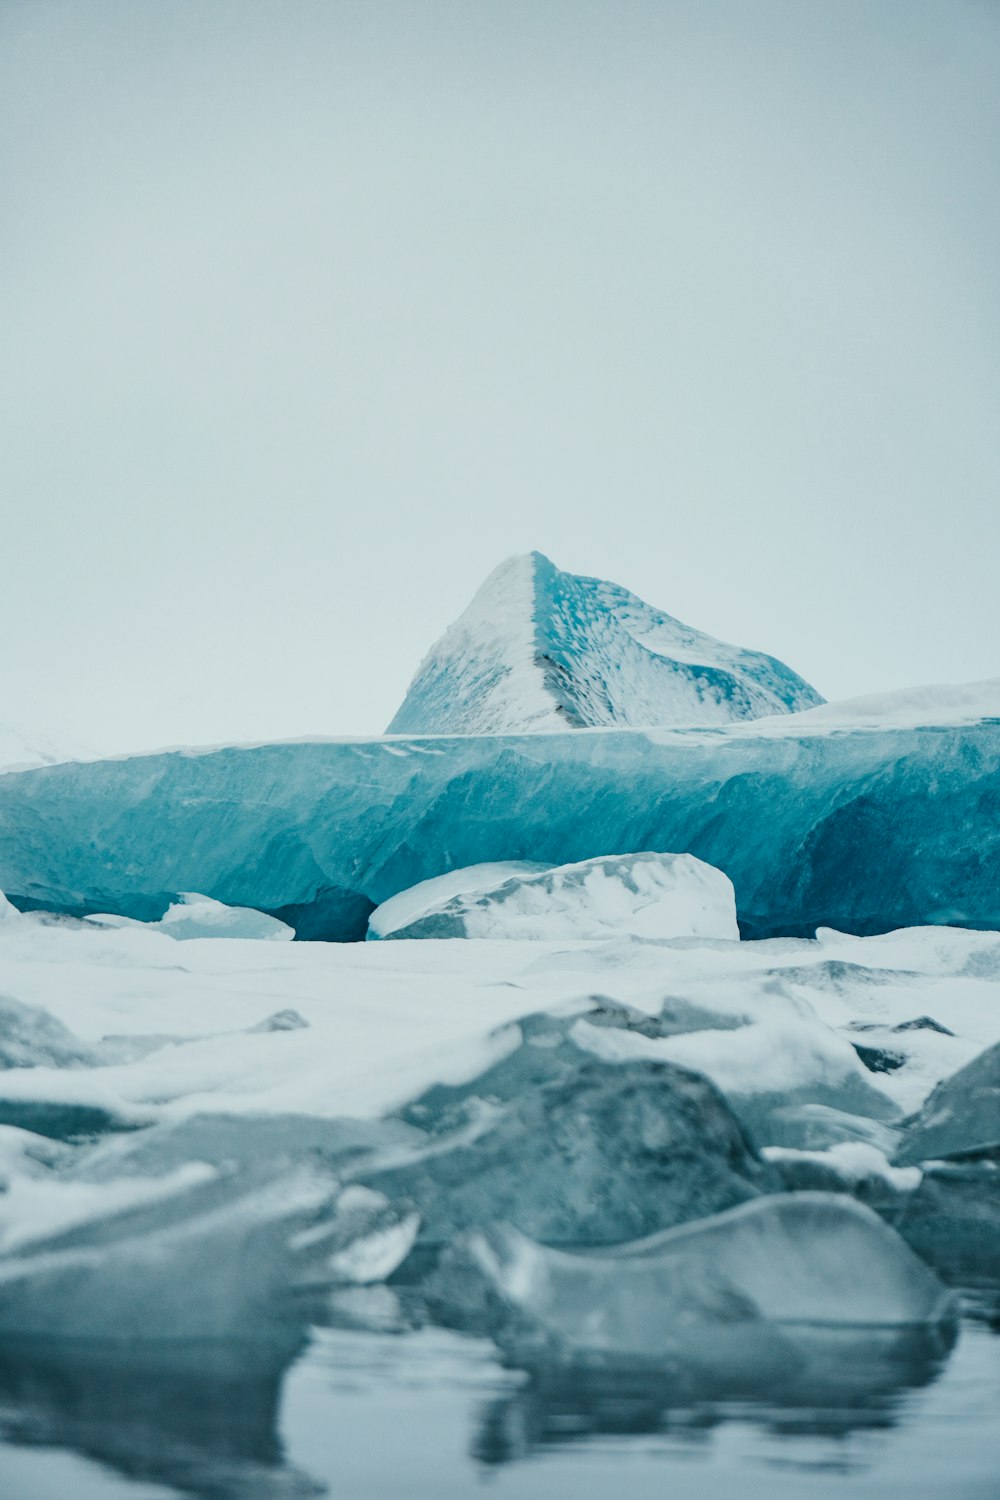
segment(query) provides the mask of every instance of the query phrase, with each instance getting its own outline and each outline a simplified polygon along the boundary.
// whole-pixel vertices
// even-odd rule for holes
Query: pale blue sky
[[[828,696],[1000,674],[1000,171],[1000,6],[989,0],[506,0],[409,3],[227,0],[5,0],[0,9],[0,149],[4,655],[0,686],[16,712],[31,694],[49,721],[103,747],[382,729],[426,648],[502,556],[538,547],[563,567],[610,577],[697,627],[784,658]]]

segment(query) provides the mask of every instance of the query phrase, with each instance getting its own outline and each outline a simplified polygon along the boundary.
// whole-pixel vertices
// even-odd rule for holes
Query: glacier
[[[425,657],[387,733],[489,734],[594,727],[723,723],[809,708],[824,701],[809,684],[775,658],[724,643],[653,608],[617,584],[562,571],[540,552],[511,557],[492,572],[463,614]]]
[[[420,882],[468,866],[508,860],[557,865],[639,850],[688,853],[721,870],[733,883],[743,936],[810,935],[819,927],[869,934],[907,926],[948,923],[975,928],[1000,927],[1000,692],[939,706],[901,704],[831,706],[753,723],[685,730],[594,730],[575,733],[297,742],[159,754],[43,768],[0,776],[0,887],[16,906],[73,914],[110,913],[157,921],[185,890],[267,913],[294,928],[299,939],[363,940],[374,908]]]
[[[369,919],[368,938],[598,939],[626,934],[654,938],[704,937],[735,940],[739,937],[733,888],[727,876],[689,855],[643,853],[594,859],[548,869],[534,865],[479,865],[425,882],[379,906]]]

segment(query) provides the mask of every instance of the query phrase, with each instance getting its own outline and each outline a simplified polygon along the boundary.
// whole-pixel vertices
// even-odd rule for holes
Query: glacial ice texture
[[[494,861],[529,860],[551,866],[640,849],[690,852],[732,879],[743,936],[811,934],[820,926],[865,934],[934,922],[986,928],[1000,925],[1000,721],[919,727],[816,725],[805,715],[712,731],[624,731],[512,737],[306,743],[160,755],[47,768],[0,777],[0,886],[17,906],[158,920],[182,891],[200,890],[219,902],[262,910],[293,926],[300,938],[363,939],[372,910],[396,894],[450,870]]]

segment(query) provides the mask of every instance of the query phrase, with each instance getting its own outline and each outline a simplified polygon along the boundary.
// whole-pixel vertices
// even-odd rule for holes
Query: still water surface
[[[288,1351],[276,1351],[271,1361],[231,1351],[198,1352],[169,1371],[137,1354],[126,1369],[58,1346],[0,1351],[0,1494],[7,1500],[174,1500],[181,1494],[208,1500],[297,1500],[327,1494],[334,1500],[463,1500],[480,1494],[502,1500],[566,1500],[626,1496],[631,1500],[784,1500],[996,1500],[1000,1495],[1000,1340],[996,1298],[966,1298],[966,1312],[955,1347],[915,1353],[858,1344],[818,1404],[810,1391],[767,1400],[679,1388],[676,1376],[626,1372],[570,1375],[503,1368],[492,1345],[437,1329],[398,1333],[336,1327],[317,1329],[305,1350],[288,1364]]]

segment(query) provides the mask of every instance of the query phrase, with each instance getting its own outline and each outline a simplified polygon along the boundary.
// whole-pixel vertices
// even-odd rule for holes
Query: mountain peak
[[[618,584],[561,571],[542,553],[535,551],[506,558],[485,580],[466,609],[426,656],[387,732],[461,734],[540,732],[586,727],[640,727],[721,723],[810,708],[823,701],[811,686],[777,659],[719,641],[652,607]]]

